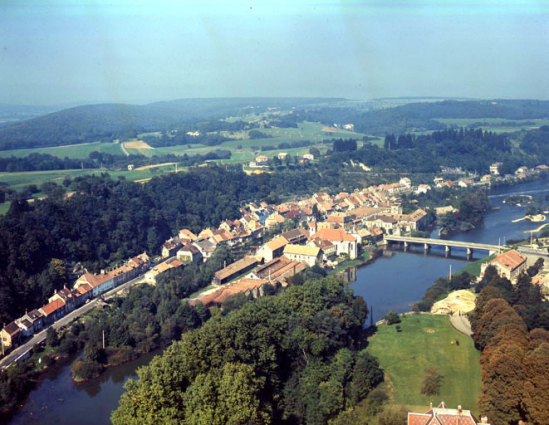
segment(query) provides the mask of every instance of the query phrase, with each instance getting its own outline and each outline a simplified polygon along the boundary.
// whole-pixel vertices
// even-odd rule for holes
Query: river
[[[55,372],[45,379],[41,383],[29,396],[28,401],[20,413],[14,417],[10,424],[15,425],[41,424],[45,425],[56,424],[64,425],[81,424],[108,424],[111,411],[117,408],[119,398],[124,391],[123,386],[127,379],[136,377],[137,367],[148,363],[155,353],[150,353],[133,362],[108,369],[100,378],[81,384],[75,384],[70,377],[70,365],[57,368]],[[379,320],[389,311],[401,312],[410,311],[412,304],[420,299],[436,278],[448,275],[451,265],[452,271],[457,271],[467,263],[465,252],[454,248],[451,257],[445,258],[443,248],[432,247],[430,254],[425,254],[421,248],[411,249],[407,253],[393,249],[391,258],[382,257],[370,265],[350,271],[355,281],[351,285],[356,294],[362,296],[373,309],[373,321]],[[491,211],[486,218],[484,224],[469,232],[454,235],[449,238],[454,240],[498,244],[499,239],[520,239],[528,236],[523,231],[537,228],[542,223],[531,223],[527,221],[511,222],[524,216],[524,208],[505,205],[502,201],[510,194],[527,194],[532,196],[545,195],[548,191],[548,181],[538,181],[529,183],[495,189],[488,194],[493,207],[500,207]],[[431,237],[437,238],[438,232],[434,231]],[[475,258],[481,258],[477,252]]]
[[[397,248],[391,250],[392,258],[381,257],[372,264],[352,271],[351,281],[355,294],[363,296],[369,306],[373,307],[373,322],[378,321],[389,311],[400,313],[410,311],[413,304],[420,299],[437,277],[448,276],[450,269],[457,271],[467,263],[465,250],[453,249],[450,258],[445,258],[443,247],[433,247],[427,255],[420,246],[413,246],[405,253]],[[509,194],[523,194],[535,197],[540,195],[544,198],[549,191],[548,180],[543,180],[522,184],[497,188],[490,191],[488,195],[493,209],[488,213],[483,224],[470,231],[453,235],[448,238],[453,240],[492,244],[496,245],[510,239],[523,239],[530,236],[524,231],[538,228],[543,223],[532,223],[525,220],[514,223],[511,221],[524,217],[525,208],[507,205],[502,202]],[[487,252],[481,251],[473,254],[472,260],[482,258]],[[438,238],[438,229],[431,233],[431,238]]]

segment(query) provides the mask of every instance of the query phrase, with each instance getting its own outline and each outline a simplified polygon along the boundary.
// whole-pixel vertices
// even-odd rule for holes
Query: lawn
[[[480,276],[481,269],[481,265],[495,258],[498,254],[493,254],[491,255],[483,258],[470,263],[465,266],[455,273],[455,275],[458,275],[467,272],[472,275],[476,276]]]
[[[345,270],[349,267],[351,267],[356,266],[365,262],[370,258],[370,254],[367,252],[363,252],[363,253],[359,255],[356,259],[347,261],[335,267],[329,274],[331,275],[335,275]]]
[[[97,142],[95,143],[91,143],[71,145],[59,147],[36,148],[30,149],[24,149],[0,151],[0,157],[7,157],[12,156],[19,157],[23,157],[33,153],[47,154],[61,158],[67,157],[72,158],[88,158],[89,154],[90,153],[95,151],[115,155],[122,155],[120,144],[114,143],[103,143]]]
[[[5,203],[0,204],[0,215],[5,215],[8,211],[10,207],[11,204],[9,202],[5,202]]]
[[[403,332],[396,332],[396,325],[380,325],[376,333],[369,339],[368,352],[377,357],[383,370],[390,380],[394,391],[394,404],[426,406],[431,402],[437,406],[443,400],[449,408],[459,406],[478,414],[476,403],[481,387],[479,353],[474,347],[472,339],[456,331],[451,325],[447,316],[424,315],[410,315],[403,318],[400,324]],[[426,396],[419,393],[424,376],[424,370],[429,366],[436,366],[443,377],[439,395]],[[429,328],[436,332],[428,333]],[[459,346],[454,342],[459,341]]]

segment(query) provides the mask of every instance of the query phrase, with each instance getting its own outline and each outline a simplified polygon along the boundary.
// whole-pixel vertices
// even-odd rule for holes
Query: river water
[[[55,424],[65,425],[108,424],[111,412],[117,408],[119,399],[124,390],[123,385],[127,379],[136,377],[136,367],[149,363],[155,353],[150,353],[133,362],[109,369],[100,378],[81,384],[75,384],[70,377],[70,365],[59,368],[39,385],[37,389],[30,393],[28,401],[23,409],[9,424],[15,425],[42,424],[46,425]],[[403,312],[410,311],[412,304],[420,299],[436,278],[449,275],[450,267],[454,272],[467,264],[466,252],[455,248],[447,259],[442,248],[433,247],[427,255],[420,246],[405,253],[396,249],[392,251],[392,258],[382,257],[366,267],[350,270],[352,287],[356,294],[363,296],[369,306],[373,307],[373,321],[380,320],[388,311]],[[524,208],[509,206],[502,203],[508,194],[527,194],[535,197],[539,195],[545,196],[549,191],[548,180],[528,183],[491,190],[489,196],[493,207],[500,207],[491,211],[486,218],[484,224],[469,232],[454,235],[449,238],[455,240],[494,244],[500,240],[519,239],[527,237],[524,231],[537,228],[542,223],[531,223],[527,221],[511,222],[524,216]],[[474,259],[481,258],[484,252],[474,253]],[[430,237],[438,238],[438,232],[434,231]]]

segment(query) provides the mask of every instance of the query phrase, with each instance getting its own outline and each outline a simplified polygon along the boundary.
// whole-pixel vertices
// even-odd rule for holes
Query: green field
[[[97,142],[95,143],[91,143],[71,145],[59,147],[38,148],[0,151],[0,157],[7,157],[12,156],[19,157],[23,157],[33,153],[47,154],[61,158],[67,157],[72,158],[87,158],[91,152],[97,151],[114,155],[123,155],[119,144],[115,143],[103,143]]]
[[[95,174],[99,174],[106,171],[114,180],[123,175],[127,180],[132,181],[152,178],[153,176],[172,171],[175,169],[173,165],[169,165],[145,170],[123,171],[112,171],[95,169],[46,171],[13,173],[0,173],[0,181],[8,184],[10,188],[17,191],[21,191],[24,187],[34,183],[39,187],[46,182],[52,181],[60,185],[67,175],[72,179],[79,176]]]
[[[537,128],[544,125],[549,125],[549,119],[512,120],[500,118],[473,118],[469,119],[447,118],[434,118],[438,121],[448,125],[465,126],[463,127],[469,126],[475,123],[484,123],[480,128],[486,131],[490,131],[495,133],[512,132],[522,129],[530,129]],[[512,127],[502,126],[498,125],[503,122],[510,122],[517,123],[517,125]],[[534,122],[536,125],[527,124],[527,125],[521,123]]]
[[[458,275],[467,272],[472,275],[476,276],[480,276],[481,268],[482,264],[492,260],[493,259],[497,256],[497,254],[493,254],[491,255],[480,259],[468,264],[455,273],[455,275]]]
[[[1,204],[0,205],[0,215],[3,215],[7,213],[10,207],[10,203],[6,202]]]
[[[377,331],[369,340],[368,351],[379,359],[380,365],[390,380],[394,393],[394,403],[413,406],[428,406],[430,402],[437,405],[443,400],[449,408],[462,405],[464,409],[477,413],[476,401],[481,389],[479,353],[474,347],[473,340],[455,330],[451,325],[448,316],[410,315],[403,318],[401,325],[402,332],[396,332],[396,325],[380,325]],[[431,396],[422,395],[420,391],[425,368],[429,366],[436,366],[443,377],[439,395]],[[435,333],[428,333],[427,329],[433,329]],[[455,340],[460,341],[457,346]]]

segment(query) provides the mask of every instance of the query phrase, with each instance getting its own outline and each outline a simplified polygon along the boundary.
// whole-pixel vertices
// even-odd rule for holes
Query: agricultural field
[[[481,389],[479,353],[475,348],[472,339],[456,331],[451,325],[448,316],[424,315],[410,315],[402,318],[401,332],[397,332],[396,325],[380,325],[376,333],[370,338],[367,350],[379,360],[393,390],[394,403],[409,406],[428,406],[430,402],[437,403],[443,401],[449,406],[462,405],[464,409],[470,410],[474,413],[478,413],[476,402]],[[439,394],[434,396],[425,396],[420,392],[425,370],[428,366],[436,366],[442,377]]]
[[[131,141],[122,143],[122,150],[126,153],[133,155],[143,155],[149,157],[154,156],[154,150],[151,146],[144,142],[139,140]]]
[[[78,144],[56,147],[38,148],[28,149],[8,150],[0,151],[0,157],[8,157],[12,156],[19,157],[23,157],[33,153],[47,154],[61,158],[87,158],[91,152],[97,151],[100,152],[115,155],[122,155],[122,152],[120,144],[114,143],[103,143],[97,142],[95,143]]]
[[[46,182],[54,182],[60,185],[67,175],[72,179],[79,176],[103,173],[107,172],[113,179],[117,179],[120,175],[131,181],[149,179],[155,176],[168,172],[175,171],[175,166],[171,164],[156,167],[130,171],[110,171],[103,169],[66,170],[46,171],[31,172],[11,173],[0,173],[0,182],[7,183],[12,190],[20,191],[26,186],[33,184],[39,187]]]
[[[448,125],[455,125],[459,127],[466,127],[476,123],[482,123],[481,130],[490,131],[496,133],[512,132],[524,129],[529,130],[537,128],[544,125],[549,125],[549,119],[538,119],[518,120],[514,120],[499,118],[480,118],[464,119],[436,118],[435,120]],[[511,122],[518,124],[515,126],[501,126],[500,123]],[[534,121],[534,125],[530,124]]]

